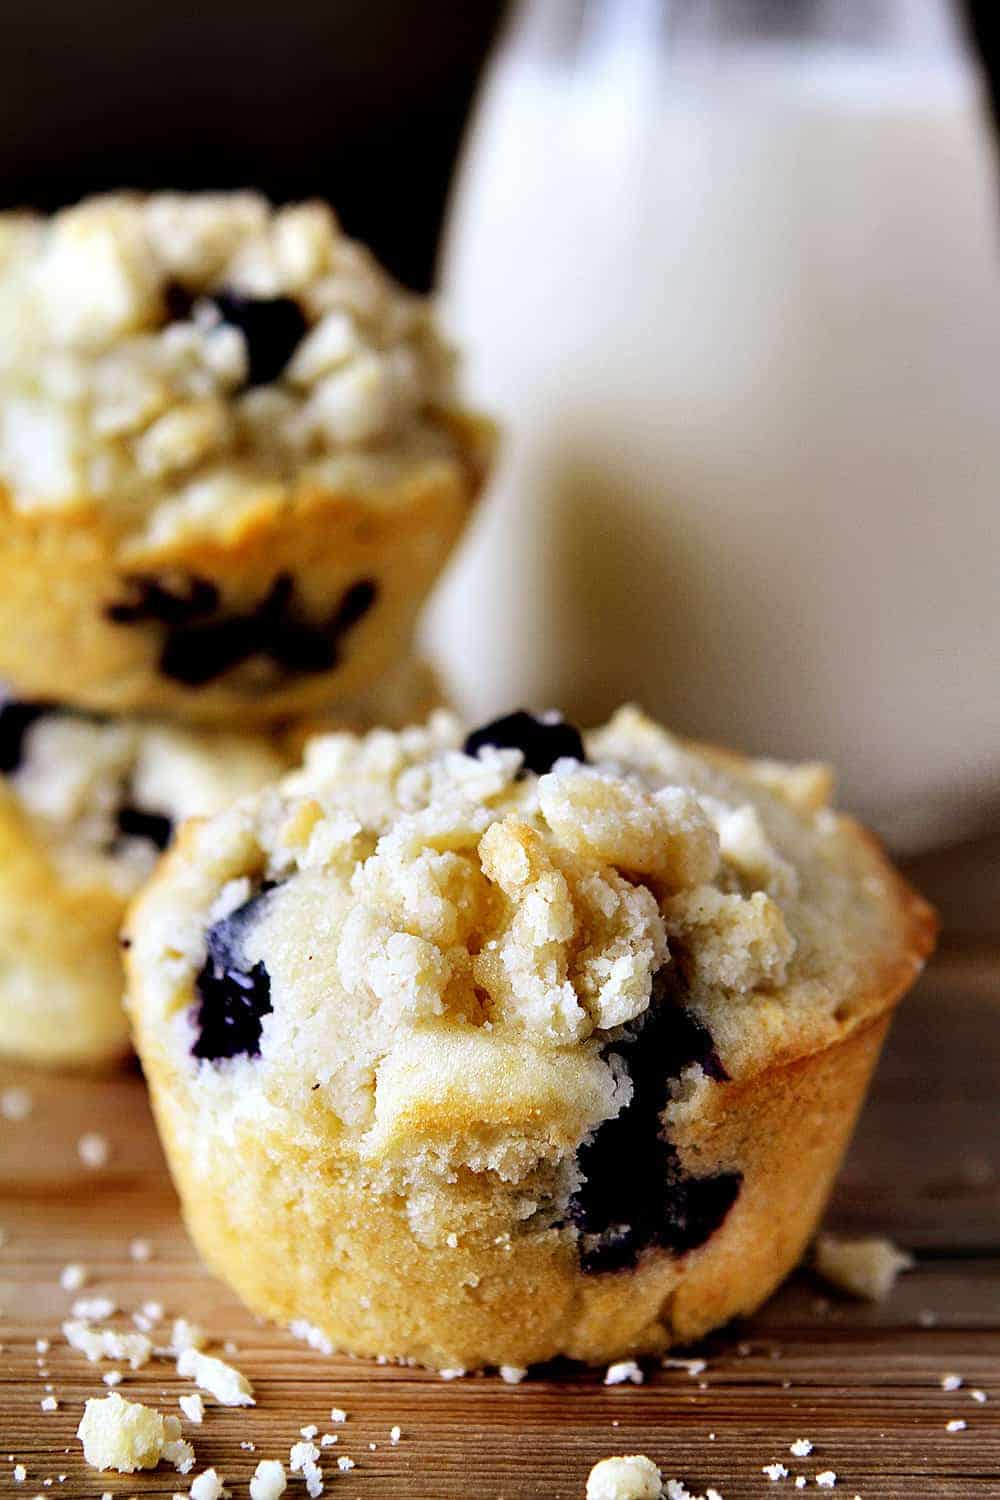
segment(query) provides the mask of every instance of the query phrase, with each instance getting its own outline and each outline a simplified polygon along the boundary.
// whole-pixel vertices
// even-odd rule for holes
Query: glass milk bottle
[[[842,771],[841,798],[904,847],[961,835],[1000,811],[998,500],[1000,496],[1000,237],[990,133],[979,80],[952,10],[935,0],[648,3],[644,0],[531,0],[516,13],[485,80],[454,195],[441,273],[446,313],[468,352],[472,386],[507,428],[498,480],[430,615],[429,636],[469,714],[479,718],[518,704],[557,705],[588,723],[630,698],[681,731],[783,756],[831,758]]]

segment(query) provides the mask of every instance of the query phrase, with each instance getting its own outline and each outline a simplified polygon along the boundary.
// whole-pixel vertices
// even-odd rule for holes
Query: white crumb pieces
[[[861,1238],[854,1240],[841,1239],[830,1235],[821,1235],[815,1244],[815,1265],[818,1272],[825,1280],[859,1298],[874,1301],[884,1300],[890,1293],[899,1273],[913,1266],[913,1258],[885,1238]]]
[[[638,1385],[644,1382],[644,1373],[635,1360],[625,1360],[613,1363],[606,1370],[603,1383],[607,1386],[612,1386],[627,1383]]]
[[[348,1419],[346,1411],[340,1408],[334,1407],[330,1413],[330,1419],[333,1424],[338,1425],[344,1424]]]
[[[593,1466],[588,1477],[586,1487],[586,1500],[657,1500],[661,1493],[661,1471],[646,1455],[628,1455],[605,1458]]]
[[[292,1445],[289,1455],[289,1467],[293,1473],[301,1472],[307,1463],[315,1463],[320,1457],[319,1449],[310,1441],[306,1440]]]
[[[196,1392],[192,1394],[180,1396],[178,1404],[185,1417],[194,1424],[202,1424],[204,1417],[204,1403],[200,1394]]]
[[[65,1321],[61,1327],[68,1343],[93,1363],[106,1358],[126,1361],[133,1370],[141,1369],[149,1360],[152,1352],[152,1344],[144,1334],[124,1334],[108,1328],[94,1328],[86,1319]]]
[[[946,1425],[946,1431],[950,1433],[956,1433],[966,1430],[967,1426],[967,1422],[963,1419],[951,1419]]]
[[[780,1481],[787,1477],[789,1472],[786,1466],[779,1462],[773,1462],[762,1467],[762,1473],[773,1483]]]
[[[400,1425],[394,1425],[390,1430],[390,1443],[394,1446],[399,1444],[402,1435]]]
[[[941,1377],[940,1383],[942,1391],[949,1392],[954,1392],[961,1388],[964,1379],[959,1375],[954,1373],[947,1373]]]
[[[102,1399],[88,1398],[77,1433],[82,1443],[86,1462],[98,1470],[114,1469],[123,1473],[156,1467],[162,1455],[165,1438],[165,1421],[159,1411],[136,1402],[129,1402],[115,1392]]]
[[[974,1388],[969,1391],[970,1398],[978,1404],[986,1404],[988,1398],[985,1391],[978,1388]]]
[[[252,1385],[243,1374],[220,1359],[205,1355],[195,1348],[187,1348],[182,1351],[177,1360],[177,1372],[182,1376],[193,1378],[198,1386],[216,1398],[223,1406],[255,1406]]]
[[[699,1358],[688,1359],[671,1357],[666,1357],[661,1360],[661,1367],[666,1368],[672,1368],[683,1369],[693,1378],[703,1373],[707,1367],[706,1360]]]
[[[29,1116],[33,1107],[33,1097],[26,1088],[14,1086],[4,1089],[0,1094],[0,1114],[10,1122],[21,1122]]]
[[[26,1467],[23,1463],[19,1463],[14,1466],[13,1473],[13,1479],[15,1483],[20,1484],[25,1483],[27,1476],[27,1471]]]
[[[318,1500],[324,1488],[321,1468],[319,1464],[320,1450],[310,1441],[303,1441],[292,1446],[290,1450],[289,1465],[293,1473],[301,1472],[310,1500]]]
[[[314,1423],[300,1428],[300,1435],[306,1439],[313,1439],[317,1434],[319,1429]]]
[[[342,1456],[337,1459],[337,1468],[342,1472],[348,1472],[356,1467],[355,1461],[349,1457]]]
[[[111,1388],[115,1387],[120,1384],[123,1378],[122,1371],[115,1369],[105,1372],[102,1376],[102,1382],[107,1386]]]
[[[284,1466],[279,1460],[263,1460],[258,1463],[253,1476],[250,1481],[249,1489],[251,1500],[278,1500],[286,1489],[287,1481]]]
[[[507,1365],[503,1365],[499,1367],[499,1376],[503,1382],[512,1385],[520,1384],[525,1378],[528,1373],[526,1368],[517,1366]]]
[[[86,1267],[79,1263],[68,1263],[62,1270],[60,1274],[60,1284],[63,1290],[74,1292],[80,1290],[86,1283],[88,1279],[88,1272]]]
[[[129,1253],[132,1260],[138,1263],[146,1263],[152,1259],[152,1246],[149,1240],[142,1238],[134,1238],[129,1244]],[[214,1473],[214,1470],[209,1470],[208,1473]]]
[[[87,1132],[80,1137],[77,1144],[77,1149],[80,1160],[85,1167],[92,1169],[98,1169],[106,1165],[110,1157],[110,1147],[106,1137],[100,1133],[96,1132]]]
[[[466,1373],[465,1367],[446,1367],[439,1371],[440,1378],[447,1381],[450,1381],[464,1377]]]
[[[835,1471],[827,1470],[816,1474],[815,1480],[818,1487],[831,1489],[835,1487],[837,1482],[837,1476]]]
[[[795,1489],[805,1489],[808,1481],[804,1475],[799,1475],[795,1478],[794,1485]]]
[[[709,1487],[703,1496],[696,1496],[689,1491],[681,1480],[669,1479],[666,1483],[664,1492],[668,1500],[723,1500],[721,1494],[713,1488]]]
[[[58,1410],[58,1401],[54,1396],[50,1395],[43,1398],[40,1402],[40,1407],[43,1412],[52,1412]]]
[[[339,1442],[339,1438],[336,1434],[324,1433],[320,1439],[320,1443],[321,1447],[326,1447],[334,1445]]]
[[[304,1319],[295,1319],[289,1325],[289,1329],[293,1336],[305,1342],[312,1348],[325,1355],[330,1355],[334,1352],[332,1343],[322,1331]]]
[[[807,1457],[813,1450],[813,1444],[808,1438],[801,1438],[794,1441],[790,1446],[789,1452],[796,1457]]]
[[[173,1321],[170,1345],[170,1352],[177,1356],[189,1349],[201,1350],[206,1342],[206,1336],[200,1325],[180,1316]]]
[[[71,1310],[74,1319],[90,1322],[104,1322],[117,1312],[117,1306],[113,1299],[107,1296],[99,1295],[95,1296],[78,1298],[73,1302]]]
[[[180,1437],[180,1424],[177,1418],[167,1416],[164,1420],[166,1438],[161,1455],[175,1466],[176,1471],[186,1476],[193,1468],[195,1463],[195,1451],[191,1443]]]
[[[222,1479],[214,1468],[208,1468],[199,1475],[192,1481],[189,1493],[192,1500],[221,1500],[225,1493]]]

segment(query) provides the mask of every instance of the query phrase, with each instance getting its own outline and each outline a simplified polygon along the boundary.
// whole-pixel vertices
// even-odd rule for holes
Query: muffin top
[[[259,195],[244,193],[97,196],[47,218],[25,213],[0,214],[0,480],[21,508],[69,508],[95,496],[105,506],[147,512],[169,495],[202,510],[221,507],[249,481],[366,482],[415,459],[450,453],[453,442],[439,412],[452,403],[453,355],[435,331],[427,302],[399,288],[362,246],[344,236],[330,208],[317,201],[275,208]]]
[[[26,703],[2,696],[0,706],[0,802],[7,816],[23,817],[68,885],[110,887],[124,899],[132,895],[148,876],[176,826],[191,816],[212,812],[274,780],[289,763],[276,742],[260,736],[191,730],[134,718],[105,719],[50,703]]]
[[[294,1118],[295,1139],[328,1141],[373,1164],[435,1160],[442,1170],[486,1168],[514,1182],[576,1151],[588,1131],[619,1113],[629,1097],[637,1052],[680,1093],[753,1073],[833,1041],[896,999],[929,945],[930,918],[856,826],[828,810],[830,776],[823,767],[747,761],[689,747],[629,707],[584,736],[559,718],[518,713],[467,736],[450,714],[438,713],[423,729],[320,737],[308,746],[304,765],[276,786],[209,821],[190,825],[132,914],[132,1009],[144,1055],[155,1054],[214,1124]]]

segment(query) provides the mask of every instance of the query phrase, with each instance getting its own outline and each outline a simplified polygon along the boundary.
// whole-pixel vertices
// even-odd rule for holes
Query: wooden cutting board
[[[282,1457],[310,1423],[339,1437],[323,1454],[327,1494],[342,1497],[408,1496],[416,1500],[582,1499],[589,1468],[608,1453],[644,1452],[698,1495],[712,1485],[728,1500],[796,1493],[791,1475],[806,1474],[813,1495],[817,1472],[836,1471],[835,1495],[873,1500],[1000,1496],[1000,924],[996,921],[1000,851],[995,844],[974,859],[953,855],[922,863],[919,873],[947,918],[943,949],[899,1017],[829,1216],[829,1225],[845,1232],[888,1234],[919,1258],[883,1306],[844,1301],[802,1271],[751,1321],[714,1337],[694,1353],[707,1362],[704,1371],[648,1368],[643,1386],[604,1387],[600,1372],[554,1368],[513,1387],[487,1376],[448,1382],[417,1371],[322,1356],[276,1328],[260,1325],[200,1267],[181,1225],[137,1070],[100,1081],[0,1069],[0,1089],[27,1084],[33,1109],[21,1122],[0,1120],[0,1497],[169,1495],[188,1486],[169,1466],[131,1477],[89,1471],[75,1433],[86,1397],[105,1394],[100,1372],[68,1347],[59,1329],[76,1295],[60,1287],[60,1270],[72,1261],[89,1268],[86,1294],[108,1293],[128,1315],[150,1300],[200,1322],[254,1383],[258,1405],[251,1411],[220,1408],[208,1397],[203,1425],[184,1424],[201,1469],[212,1464],[240,1497],[259,1458]],[[192,1390],[168,1361],[157,1360],[122,1380],[121,1393],[177,1413],[177,1397]],[[104,1135],[111,1151],[103,1168],[82,1165],[77,1142],[86,1131]],[[791,1477],[772,1483],[761,1470],[773,1461],[786,1464]],[[788,1452],[799,1437],[815,1444],[807,1459]],[[150,1259],[133,1259],[133,1240],[148,1241]],[[288,1500],[305,1500],[305,1486],[295,1477]],[[960,1390],[941,1389],[949,1372],[963,1377]],[[339,1428],[328,1420],[335,1405],[349,1414]],[[28,1469],[23,1485],[12,1480],[17,1461]],[[50,1385],[59,1408],[41,1411]],[[357,1466],[338,1472],[341,1454]]]

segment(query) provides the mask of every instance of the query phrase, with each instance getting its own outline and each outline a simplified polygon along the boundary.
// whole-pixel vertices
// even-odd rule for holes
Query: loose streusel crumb
[[[177,1356],[190,1349],[201,1350],[207,1341],[204,1331],[199,1324],[182,1317],[173,1320],[170,1348],[170,1352]]]
[[[123,1378],[122,1371],[115,1369],[105,1372],[102,1376],[102,1382],[107,1386],[113,1388],[120,1384]]]
[[[177,1372],[182,1376],[193,1378],[202,1389],[215,1397],[223,1406],[255,1406],[252,1384],[241,1372],[217,1358],[205,1355],[195,1348],[186,1348],[179,1356],[177,1362]]]
[[[43,1412],[53,1412],[57,1410],[59,1404],[56,1398],[50,1395],[42,1399],[40,1403],[40,1407]]]
[[[807,1457],[813,1450],[813,1444],[808,1438],[801,1438],[794,1441],[790,1446],[789,1452],[796,1457]]]
[[[110,1328],[95,1328],[87,1320],[64,1321],[62,1328],[68,1343],[75,1349],[84,1354],[92,1364],[103,1359],[125,1360],[134,1371],[142,1368],[150,1359],[152,1352],[152,1342],[143,1334],[120,1333]]]
[[[947,1373],[942,1376],[940,1381],[941,1389],[947,1392],[954,1392],[961,1388],[964,1379],[959,1375],[954,1373]]]
[[[348,1456],[342,1456],[337,1459],[337,1467],[342,1472],[347,1472],[356,1468],[356,1462]],[[375,1445],[368,1445],[371,1447]]]
[[[644,1380],[644,1375],[642,1370],[635,1360],[623,1360],[611,1364],[606,1370],[603,1383],[608,1387],[625,1383],[642,1384]]]
[[[189,1493],[192,1500],[222,1500],[226,1493],[222,1478],[214,1468],[208,1468],[195,1478],[191,1485]]]
[[[349,1419],[346,1411],[337,1407],[331,1408],[330,1417],[331,1422],[336,1425],[344,1424]]]
[[[947,1422],[946,1427],[946,1431],[950,1433],[957,1433],[967,1429],[967,1422],[963,1419],[952,1419]]]
[[[10,1122],[20,1122],[26,1119],[31,1113],[34,1101],[31,1094],[26,1088],[15,1086],[4,1089],[0,1094],[0,1114]]]
[[[779,1462],[773,1462],[762,1467],[762,1473],[773,1483],[778,1482],[789,1476],[789,1471],[786,1466]]]
[[[79,1157],[83,1165],[90,1169],[100,1169],[106,1165],[110,1157],[110,1146],[105,1136],[98,1132],[88,1132],[80,1137],[77,1148]]]
[[[117,1311],[117,1305],[112,1298],[102,1295],[80,1298],[74,1301],[71,1309],[74,1320],[81,1320],[89,1322],[102,1322],[114,1316]]]
[[[64,1290],[73,1292],[81,1289],[87,1282],[89,1273],[86,1267],[79,1263],[70,1263],[63,1268],[60,1274],[60,1285]]]
[[[605,1458],[593,1466],[588,1477],[586,1487],[586,1500],[657,1500],[661,1493],[661,1471],[646,1455],[629,1455]]]
[[[196,1393],[179,1397],[178,1404],[185,1417],[194,1424],[202,1424],[204,1417],[204,1403],[200,1394]]]
[[[284,1466],[279,1460],[262,1460],[258,1464],[250,1481],[249,1489],[251,1500],[278,1500],[288,1485]]]
[[[817,1486],[821,1488],[835,1488],[837,1481],[836,1471],[828,1470],[819,1473],[815,1476]]]
[[[137,1402],[129,1402],[115,1392],[106,1397],[88,1399],[77,1433],[83,1445],[85,1461],[98,1470],[114,1469],[123,1473],[131,1473],[139,1469],[154,1469],[162,1457],[165,1438],[164,1418],[157,1410]]]
[[[882,1301],[890,1294],[899,1273],[913,1266],[913,1257],[899,1249],[886,1238],[863,1238],[848,1240],[824,1234],[817,1239],[815,1250],[815,1266],[821,1276],[835,1286],[865,1300]]]
[[[516,1366],[504,1365],[499,1367],[499,1374],[502,1381],[507,1384],[514,1385],[521,1383],[525,1378],[528,1373],[526,1367]]]

